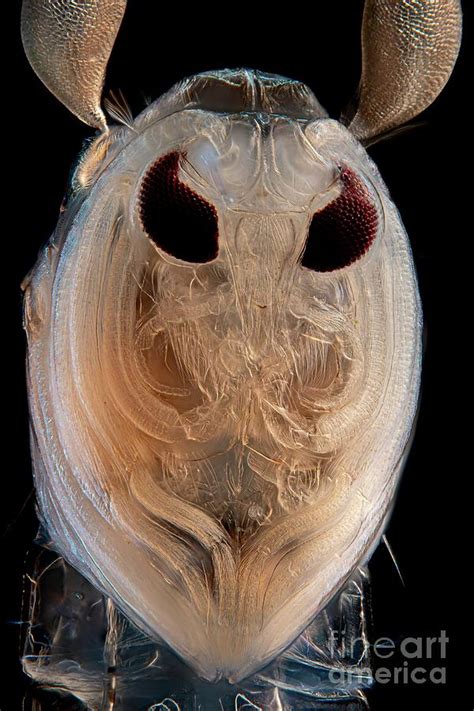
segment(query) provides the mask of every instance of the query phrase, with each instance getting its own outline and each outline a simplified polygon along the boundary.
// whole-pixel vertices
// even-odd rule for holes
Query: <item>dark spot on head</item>
[[[310,224],[308,235],[301,261],[302,265],[315,271],[328,272],[348,266],[362,257],[368,250],[376,237],[378,221],[377,211],[366,188],[360,178],[350,168],[343,168],[341,172],[342,192],[336,199],[314,215]]]
[[[181,181],[178,175],[180,160],[185,156],[176,151],[159,158],[151,167],[142,181],[138,201],[140,219],[144,230],[149,237],[160,249],[178,259],[190,262],[201,263],[212,261],[218,255],[218,220],[216,208]]]

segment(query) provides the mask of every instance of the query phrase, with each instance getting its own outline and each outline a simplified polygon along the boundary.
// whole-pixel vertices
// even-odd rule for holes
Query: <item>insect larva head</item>
[[[298,82],[245,69],[211,72],[185,81],[122,128],[110,130],[100,104],[105,68],[125,7],[125,0],[96,0],[84,3],[23,0],[22,39],[33,67],[52,92],[81,119],[110,136],[87,153],[76,178],[83,191],[71,207],[28,285],[29,368],[34,457],[40,509],[53,545],[151,636],[164,640],[206,679],[238,681],[266,665],[296,637],[373,548],[386,520],[415,414],[419,378],[420,316],[415,276],[406,235],[381,180],[361,144],[413,118],[435,99],[450,74],[459,47],[461,16],[459,0],[366,0],[363,28],[363,68],[357,110],[344,118],[348,128],[328,118],[309,89]]]

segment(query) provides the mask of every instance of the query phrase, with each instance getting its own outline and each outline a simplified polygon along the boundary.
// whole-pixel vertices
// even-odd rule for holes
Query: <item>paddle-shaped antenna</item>
[[[366,0],[364,11],[362,31],[362,74],[359,89],[359,101],[354,117],[344,116],[352,133],[360,140],[365,140],[381,134],[408,121],[417,115],[434,101],[450,77],[460,47],[462,24],[462,14],[459,0]]]
[[[107,129],[106,120],[100,104],[107,63],[125,11],[126,0],[84,0],[80,2],[69,0],[24,0],[22,10],[22,38],[26,54],[35,72],[48,88],[70,111],[87,124],[103,130]]]

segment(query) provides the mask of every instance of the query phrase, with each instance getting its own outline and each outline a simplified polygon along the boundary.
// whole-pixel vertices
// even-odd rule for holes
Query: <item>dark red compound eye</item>
[[[182,182],[178,176],[179,162],[183,155],[178,152],[172,152],[157,160],[147,172],[142,182],[138,200],[139,215],[144,230],[154,243],[164,251],[174,257],[188,262],[203,263],[213,260],[218,254],[218,219],[216,210],[212,205]]]
[[[310,224],[309,231],[301,262],[303,266],[318,272],[328,272],[348,266],[362,257],[368,250],[376,237],[378,220],[377,211],[362,180],[350,168],[343,168],[341,172],[342,192],[336,199],[314,215]]]

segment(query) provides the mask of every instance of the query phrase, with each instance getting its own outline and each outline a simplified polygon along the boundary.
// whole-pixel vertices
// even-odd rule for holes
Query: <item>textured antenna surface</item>
[[[106,129],[106,120],[100,104],[106,67],[126,6],[126,0],[83,0],[79,2],[72,0],[24,0],[22,10],[22,38],[26,54],[35,72],[53,94],[73,113],[84,122],[94,127]]]
[[[358,139],[365,139],[391,129],[413,118],[433,102],[449,79],[459,51],[462,25],[462,14],[459,0],[367,0],[365,4],[362,33],[362,75],[359,91],[359,103],[357,111],[350,124],[350,130]]]

